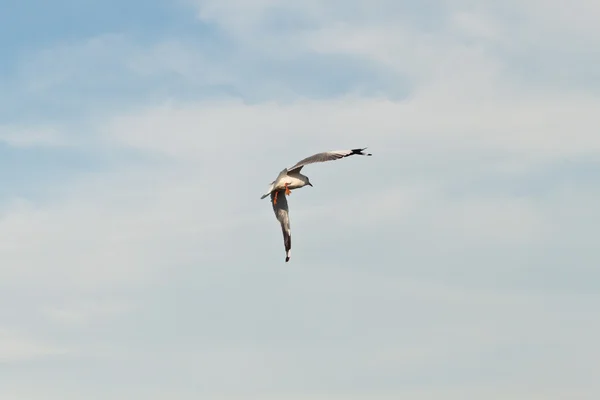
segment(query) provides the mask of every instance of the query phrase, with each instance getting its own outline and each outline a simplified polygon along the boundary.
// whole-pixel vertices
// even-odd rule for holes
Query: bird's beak
[[[313,186],[310,182],[306,184],[310,185],[309,186],[313,187]]]

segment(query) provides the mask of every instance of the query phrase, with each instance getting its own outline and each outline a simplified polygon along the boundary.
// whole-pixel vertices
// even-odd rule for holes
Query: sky
[[[3,1],[0,21],[0,398],[4,400],[111,400],[124,399],[293,400],[490,399],[532,400],[595,399],[600,398],[600,255],[598,245],[600,218],[600,68],[600,3],[594,0],[531,0],[344,0],[290,2],[281,0]],[[289,198],[293,248],[291,261],[286,264],[281,231],[268,200],[259,199],[280,170],[317,151],[367,147],[374,157],[353,157],[303,168],[314,186],[294,191]]]

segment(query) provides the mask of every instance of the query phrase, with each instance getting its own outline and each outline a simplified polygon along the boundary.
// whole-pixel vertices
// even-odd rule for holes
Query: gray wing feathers
[[[300,161],[293,166],[288,169],[290,172],[294,170],[298,172],[307,164],[331,161],[350,156],[355,155],[372,156],[368,153],[364,153],[365,148],[360,149],[338,150],[318,153],[304,159]]]
[[[284,245],[286,253],[286,257],[285,261],[288,262],[290,258],[291,248],[291,233],[290,226],[288,204],[284,189],[280,191],[271,193],[271,201],[276,218],[280,222],[282,230],[284,241]],[[278,193],[277,198],[277,202],[278,203],[274,204],[274,199],[275,193]]]

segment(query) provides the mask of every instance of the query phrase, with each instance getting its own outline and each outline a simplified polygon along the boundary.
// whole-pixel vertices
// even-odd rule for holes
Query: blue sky
[[[600,161],[598,60],[600,6],[592,0],[572,0],[567,10],[540,0],[471,3],[463,0],[293,2],[278,0],[213,0],[105,2],[91,1],[5,1],[0,20],[0,328],[0,398],[14,400],[71,399],[398,399],[596,399],[600,395],[597,339],[600,335],[597,237],[600,220]],[[314,187],[295,191],[289,198],[293,245],[291,262],[285,264],[281,232],[268,201],[258,199],[280,170],[317,151],[368,146],[373,155],[304,168]]]

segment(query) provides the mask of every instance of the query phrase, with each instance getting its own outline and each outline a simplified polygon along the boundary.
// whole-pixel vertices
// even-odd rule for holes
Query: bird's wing
[[[284,241],[284,245],[286,253],[286,257],[285,261],[288,262],[290,258],[291,246],[291,233],[290,226],[288,205],[284,189],[279,191],[271,193],[271,201],[276,218],[280,222],[282,230]],[[277,200],[276,205],[274,202],[275,193],[277,193]]]
[[[302,167],[308,164],[322,162],[331,161],[350,156],[355,155],[371,156],[372,154],[368,153],[364,153],[365,148],[360,149],[342,150],[329,151],[318,153],[304,159],[300,161],[293,166],[287,169],[290,173],[291,171],[298,172],[302,169]]]

